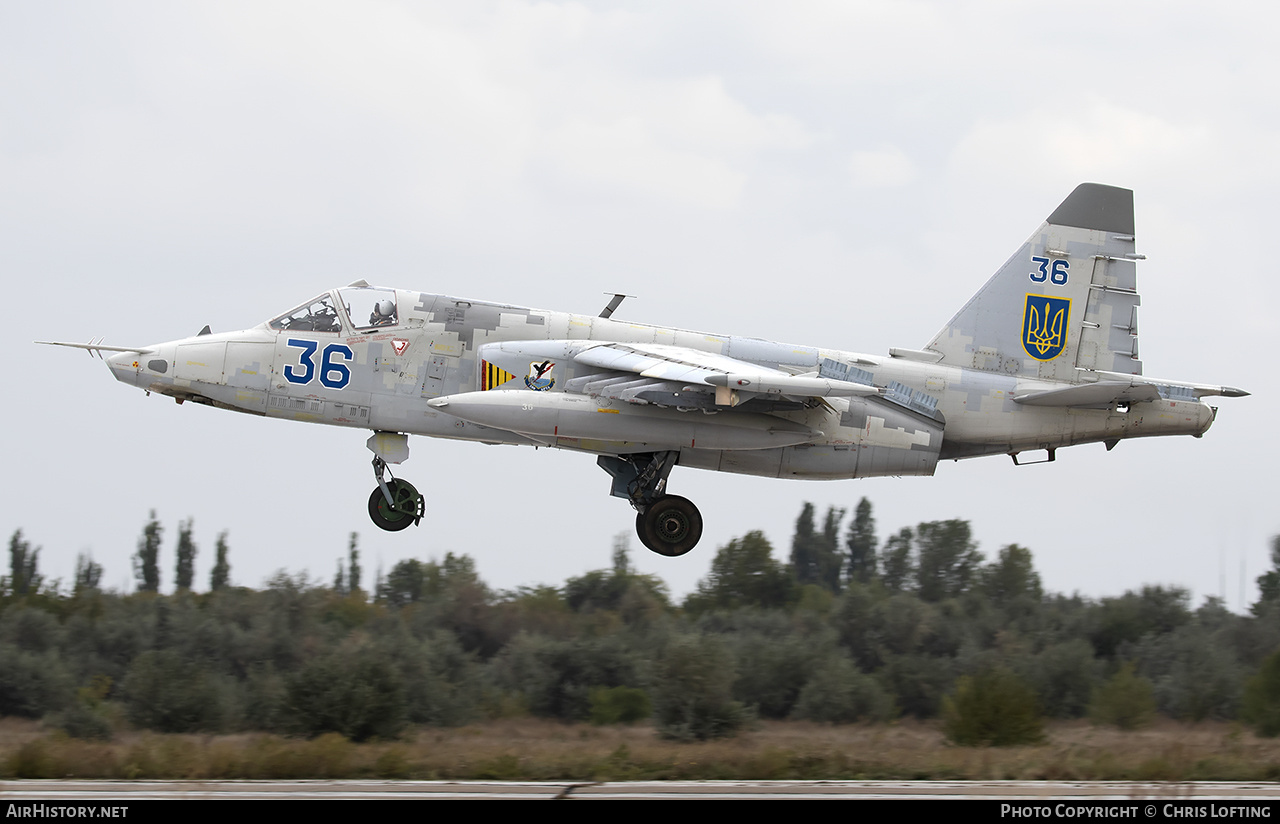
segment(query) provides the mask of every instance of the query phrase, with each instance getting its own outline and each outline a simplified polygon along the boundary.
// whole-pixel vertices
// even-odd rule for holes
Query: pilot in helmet
[[[394,301],[387,299],[383,299],[375,304],[369,320],[369,326],[383,326],[395,324],[396,307]]]

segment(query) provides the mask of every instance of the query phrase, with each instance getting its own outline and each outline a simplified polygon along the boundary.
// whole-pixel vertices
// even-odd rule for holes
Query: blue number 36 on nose
[[[353,359],[354,353],[347,345],[338,343],[331,343],[324,348],[321,361],[319,379],[323,386],[333,389],[344,389],[350,381],[351,373],[345,362]],[[301,349],[298,366],[291,364],[284,367],[284,376],[289,382],[300,385],[309,383],[315,378],[316,368],[313,355],[318,347],[318,341],[299,339],[288,339],[287,346]]]

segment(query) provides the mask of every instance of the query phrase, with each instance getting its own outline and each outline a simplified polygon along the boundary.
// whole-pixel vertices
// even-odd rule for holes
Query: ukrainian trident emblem
[[[1025,304],[1022,340],[1025,351],[1034,359],[1042,361],[1050,360],[1061,354],[1066,343],[1069,318],[1070,299],[1027,294]]]

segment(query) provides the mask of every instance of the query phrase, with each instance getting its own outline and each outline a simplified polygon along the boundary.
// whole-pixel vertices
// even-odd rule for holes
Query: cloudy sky
[[[1030,547],[1049,590],[1100,596],[1155,582],[1248,603],[1280,522],[1275,382],[1280,273],[1272,258],[1280,177],[1280,57],[1273,44],[1280,13],[1272,3],[1108,2],[458,2],[0,2],[0,271],[10,303],[0,457],[7,468],[0,527],[42,545],[41,569],[69,579],[79,552],[92,552],[113,588],[133,587],[129,559],[150,509],[166,525],[164,587],[172,587],[172,546],[180,519],[194,518],[200,586],[207,584],[215,535],[228,530],[234,581],[255,586],[279,567],[330,581],[351,531],[359,532],[367,578],[402,559],[468,553],[497,588],[548,583],[608,565],[614,535],[631,532],[635,517],[588,455],[415,439],[401,474],[428,494],[428,525],[382,535],[364,513],[373,480],[363,434],[182,405],[123,386],[86,353],[31,345],[47,338],[135,345],[254,325],[330,287],[355,280],[566,311],[598,312],[607,290],[634,294],[619,318],[873,353],[923,345],[1080,181],[1135,189],[1146,374],[1245,387],[1253,397],[1220,400],[1220,416],[1207,436],[1073,447],[1048,466],[1015,467],[1004,457],[940,465],[936,477],[807,483],[675,470],[670,488],[698,502],[707,521],[702,546],[680,560],[655,557],[633,542],[635,562],[684,594],[705,574],[717,546],[752,529],[764,530],[784,559],[802,502],[850,508],[864,495],[873,502],[881,536],[924,520],[967,518],[988,557],[1010,542]]]

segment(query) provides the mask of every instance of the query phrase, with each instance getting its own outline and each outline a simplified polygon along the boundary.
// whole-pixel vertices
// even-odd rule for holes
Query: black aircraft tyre
[[[636,525],[638,537],[645,546],[656,553],[669,557],[682,556],[694,548],[701,538],[703,523],[699,510],[691,501],[680,496],[664,496],[648,506],[645,513],[637,515]]]
[[[375,487],[369,498],[368,509],[371,519],[376,526],[387,531],[400,531],[415,523],[420,515],[421,497],[414,487],[409,482],[399,479],[392,479],[387,482],[392,497],[397,507],[393,509],[389,506],[380,486]]]

